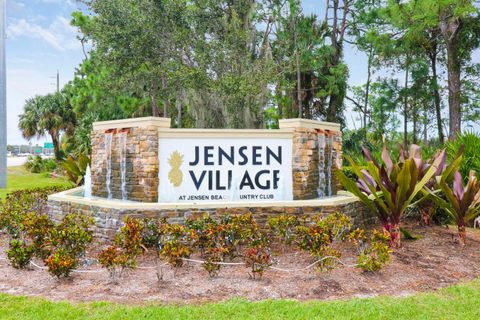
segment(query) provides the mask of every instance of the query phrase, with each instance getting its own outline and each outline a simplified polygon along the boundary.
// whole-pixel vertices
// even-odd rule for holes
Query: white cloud
[[[7,28],[7,37],[14,39],[25,37],[42,40],[58,51],[76,50],[80,48],[80,43],[76,38],[77,30],[69,24],[69,20],[61,16],[57,16],[50,25],[44,27],[36,23],[30,22],[24,19],[17,20],[9,24]]]
[[[17,1],[9,0],[11,1],[7,1],[6,6],[7,4],[7,11],[10,15],[11,12],[20,12],[24,10],[26,6],[24,3]]]

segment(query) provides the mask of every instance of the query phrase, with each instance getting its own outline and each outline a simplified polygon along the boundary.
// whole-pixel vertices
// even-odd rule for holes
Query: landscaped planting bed
[[[432,227],[422,227],[408,223],[407,228],[421,239],[413,241],[403,241],[403,246],[392,254],[391,262],[378,272],[365,272],[356,267],[339,265],[332,270],[323,272],[314,267],[304,271],[284,272],[271,269],[267,269],[261,279],[253,280],[248,275],[249,269],[241,265],[226,266],[221,269],[216,277],[211,278],[200,264],[186,262],[174,275],[171,267],[165,266],[164,280],[158,283],[155,269],[149,269],[154,266],[155,254],[151,251],[138,257],[138,269],[125,272],[114,284],[107,271],[94,262],[89,266],[81,266],[78,270],[90,270],[86,272],[73,272],[69,278],[58,279],[35,267],[25,270],[13,269],[6,260],[7,239],[2,237],[0,268],[0,291],[7,293],[44,297],[54,300],[89,301],[104,300],[137,304],[149,301],[165,303],[186,303],[228,300],[232,298],[241,297],[252,300],[287,298],[300,300],[321,299],[329,300],[342,298],[387,295],[403,296],[444,287],[480,276],[480,230],[468,230],[468,245],[460,247],[455,239],[455,229],[436,226]],[[298,269],[312,264],[312,258],[309,254],[292,247],[282,254],[283,246],[274,249],[273,259],[276,267],[287,269]],[[341,261],[352,266],[357,262],[357,251],[354,245],[348,242],[339,244],[338,248],[342,253]],[[95,258],[103,247],[94,246],[87,251],[87,256]],[[42,265],[41,261],[33,259],[38,266]],[[191,259],[201,259],[198,255],[193,255]]]

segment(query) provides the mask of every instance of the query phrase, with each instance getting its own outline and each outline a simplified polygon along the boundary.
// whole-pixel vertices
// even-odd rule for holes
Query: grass
[[[7,176],[7,189],[0,189],[0,202],[5,198],[6,194],[20,189],[26,189],[38,187],[42,187],[62,185],[72,185],[69,181],[62,179],[49,177],[47,173],[38,173],[40,174],[31,173],[23,166],[16,166],[12,167],[8,167]]]
[[[72,319],[223,319],[396,319],[480,319],[480,279],[466,283],[454,286],[431,293],[425,293],[403,298],[395,297],[381,297],[327,302],[315,301],[302,303],[288,300],[270,300],[259,302],[250,302],[242,300],[233,300],[226,302],[195,305],[176,306],[172,305],[158,306],[153,305],[137,306],[129,306],[105,302],[85,303],[72,304],[67,302],[53,302],[38,298],[22,297],[0,294],[0,319],[59,319],[63,320]]]

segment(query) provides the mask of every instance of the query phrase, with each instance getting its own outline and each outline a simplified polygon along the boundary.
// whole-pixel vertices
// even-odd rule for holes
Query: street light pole
[[[57,71],[56,76],[52,76],[49,78],[56,79],[56,83],[51,83],[51,85],[56,85],[56,89],[57,95],[60,91],[60,78],[59,71],[57,68]]]
[[[6,7],[6,0],[0,0],[0,188],[6,188],[7,176],[7,123],[6,100],[6,70],[5,43]]]
[[[57,68],[56,83],[57,93],[61,92],[60,91],[59,82],[59,71]]]

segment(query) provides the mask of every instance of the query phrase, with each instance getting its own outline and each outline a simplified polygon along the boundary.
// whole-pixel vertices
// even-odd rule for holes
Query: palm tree
[[[34,137],[43,137],[47,134],[51,137],[54,148],[55,156],[57,160],[62,157],[60,147],[60,138],[62,131],[70,134],[73,132],[76,124],[76,118],[71,106],[63,93],[58,93],[54,94],[49,94],[45,96],[36,96],[27,100],[24,107],[24,112],[19,117],[19,127],[25,139],[29,140]]]

